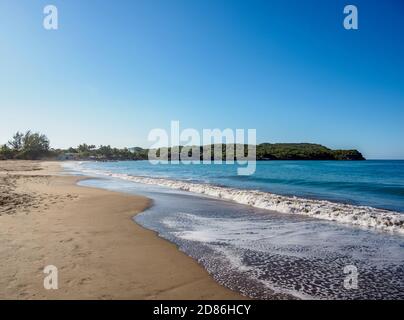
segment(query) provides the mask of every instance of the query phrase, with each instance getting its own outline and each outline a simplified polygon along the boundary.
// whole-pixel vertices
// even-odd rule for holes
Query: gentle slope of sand
[[[132,221],[132,216],[146,208],[150,203],[147,198],[76,186],[79,177],[63,176],[59,174],[60,166],[55,162],[0,161],[0,299],[239,299],[244,297],[217,284],[200,265],[180,251],[172,244],[158,237],[154,232],[144,229]],[[54,265],[58,268],[59,290],[45,290],[43,286],[44,275],[43,270],[46,265]]]

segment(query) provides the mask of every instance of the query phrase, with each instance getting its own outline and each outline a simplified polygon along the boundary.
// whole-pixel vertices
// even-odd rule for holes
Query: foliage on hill
[[[301,143],[278,143],[274,144],[264,143],[256,146],[256,159],[259,160],[366,160],[358,150],[333,150],[319,144]],[[171,159],[171,157],[174,152],[179,153],[183,152],[184,147],[180,146],[174,150],[171,148],[164,148],[158,149],[157,156],[161,156],[161,154],[167,155],[168,159]],[[204,149],[211,149],[211,159],[215,159],[215,155],[220,154],[220,148],[216,154],[214,151],[216,145],[207,145],[209,146],[199,147],[199,153],[201,161]],[[244,156],[248,157],[248,145],[234,145],[232,150],[236,150],[237,147],[241,147],[244,152]],[[229,155],[226,152],[226,148],[230,145],[222,145],[221,154],[223,160],[228,159]],[[188,150],[188,155],[191,156],[191,155]]]
[[[300,143],[278,143],[274,144],[264,143],[257,146],[257,160],[365,160],[361,153],[356,150],[332,150],[324,146],[318,144]]]
[[[77,148],[70,148],[66,150],[56,150],[56,152],[60,158],[64,157],[68,159],[79,160],[120,160],[142,160],[147,159],[147,154],[148,150],[140,148],[134,148],[130,149],[126,148],[120,149],[102,145],[97,148],[95,145],[80,144]]]
[[[120,149],[102,145],[97,148],[95,145],[82,144],[75,148],[70,148],[66,150],[60,149],[50,149],[49,139],[43,134],[28,131],[24,134],[18,131],[8,143],[0,147],[0,159],[33,159],[54,158],[62,160],[96,160],[100,161],[119,160],[147,160],[148,156],[149,150],[138,147]],[[318,144],[300,143],[278,143],[274,144],[264,143],[256,146],[256,160],[365,160],[360,152],[356,150],[332,150],[324,146]],[[167,154],[170,160],[173,152],[186,152],[189,156],[193,156],[190,147],[181,146],[172,150],[171,148],[162,148],[157,150],[157,156],[163,154]],[[205,151],[210,148],[212,160],[217,153],[214,152],[216,145],[200,146],[198,158],[201,158]],[[231,156],[226,157],[226,148],[233,146],[231,145],[221,145],[221,152],[223,161]],[[247,155],[248,145],[233,145],[234,149],[242,147],[245,156]]]

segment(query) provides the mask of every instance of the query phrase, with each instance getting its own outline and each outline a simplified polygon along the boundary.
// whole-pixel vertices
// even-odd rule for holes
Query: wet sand
[[[242,296],[221,286],[195,261],[178,250],[176,246],[160,238],[153,232],[145,229],[133,222],[132,217],[150,205],[150,200],[143,197],[78,186],[75,184],[84,177],[65,176],[60,174],[60,162],[9,161],[0,161],[0,299],[240,299]],[[46,290],[42,284],[46,275],[42,272],[47,265],[55,265],[58,270],[58,290]]]

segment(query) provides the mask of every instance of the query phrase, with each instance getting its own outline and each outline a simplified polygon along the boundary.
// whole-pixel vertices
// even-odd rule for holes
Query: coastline
[[[60,175],[61,166],[59,162],[23,161],[2,161],[0,165],[1,204],[0,209],[0,240],[2,244],[0,251],[1,266],[0,299],[224,299],[247,299],[244,297],[220,285],[195,261],[177,249],[175,245],[161,238],[154,232],[134,223],[132,217],[146,209],[150,204],[150,200],[144,197],[79,186],[75,184],[86,177]],[[44,275],[43,270],[46,265],[55,265],[58,269],[59,288],[55,290],[44,290],[43,283]]]
[[[383,296],[392,299],[402,299],[401,281],[396,279],[402,279],[402,237],[397,233],[360,227],[297,214],[288,214],[255,207],[250,201],[258,194],[250,191],[252,198],[246,197],[249,206],[236,200],[243,200],[244,194],[234,189],[216,186],[211,183],[206,184],[200,189],[189,189],[188,186],[199,187],[194,181],[180,180],[184,175],[172,179],[168,173],[164,178],[152,177],[161,174],[163,168],[149,167],[147,163],[132,166],[126,162],[114,164],[80,163],[73,162],[63,167],[69,172],[105,178],[85,181],[79,185],[144,196],[153,199],[153,205],[146,213],[136,216],[135,221],[142,226],[157,232],[159,236],[177,245],[179,249],[199,262],[220,284],[253,298],[262,299],[373,299]],[[346,275],[343,271],[345,265],[354,265],[361,270],[361,288],[354,292],[346,291],[342,284]],[[235,190],[234,196],[243,196],[237,199],[225,199],[231,190]],[[198,174],[197,170],[189,172]]]
[[[325,221],[330,221],[344,225],[394,234],[404,234],[404,219],[402,212],[384,207],[373,206],[365,203],[358,203],[354,200],[347,201],[316,197],[312,197],[290,194],[280,194],[257,188],[257,186],[244,188],[240,185],[225,184],[220,181],[216,183],[188,179],[188,177],[174,178],[167,175],[162,177],[154,176],[152,172],[145,173],[128,173],[112,169],[98,168],[75,167],[78,162],[71,162],[73,172],[77,171],[86,174],[120,179],[120,180],[172,189],[208,196],[222,200],[234,202],[256,208],[286,214],[298,215]],[[231,175],[229,179],[235,179]]]

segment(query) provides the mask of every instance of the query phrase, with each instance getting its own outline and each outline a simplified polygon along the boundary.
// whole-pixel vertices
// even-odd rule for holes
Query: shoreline
[[[150,205],[150,200],[144,197],[80,186],[76,184],[87,177],[60,175],[62,169],[59,162],[27,161],[1,161],[0,166],[0,240],[2,244],[0,251],[1,266],[0,299],[191,299],[247,299],[247,298],[218,284],[201,265],[178,249],[176,245],[158,236],[154,231],[146,229],[136,223],[132,218]],[[44,275],[43,270],[46,265],[55,265],[58,269],[58,290],[45,290],[43,286]]]
[[[122,171],[120,166],[66,166],[67,171],[102,178],[81,183],[81,185],[145,196],[153,199],[153,206],[147,212],[136,217],[136,222],[149,229],[156,231],[160,237],[176,244],[181,250],[199,262],[220,283],[227,287],[252,297],[265,300],[298,298],[303,299],[374,299],[382,296],[394,299],[402,299],[401,281],[402,277],[402,238],[397,234],[382,232],[295,215],[289,215],[223,200],[218,198],[180,190],[176,191],[161,186],[153,186],[131,180],[139,169],[122,164]],[[346,275],[343,271],[344,265],[354,265],[361,270],[361,287],[354,292],[346,291],[342,284]],[[145,177],[153,174],[153,169],[145,171]]]
[[[226,201],[230,201],[257,208],[281,213],[307,217],[325,221],[329,221],[344,225],[393,234],[404,235],[404,219],[402,212],[398,211],[374,207],[368,205],[334,201],[320,198],[310,198],[297,196],[277,194],[267,191],[263,191],[255,189],[244,189],[236,187],[194,181],[178,180],[168,177],[160,178],[162,177],[139,176],[110,171],[100,173],[96,171],[96,174],[132,182],[163,187],[173,189],[189,192],[196,194],[209,196]],[[88,171],[84,170],[81,172],[93,174],[92,170]]]

